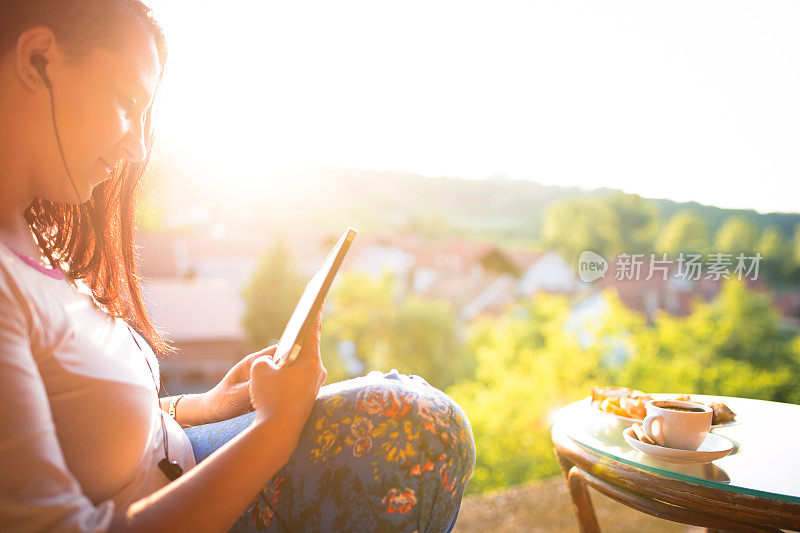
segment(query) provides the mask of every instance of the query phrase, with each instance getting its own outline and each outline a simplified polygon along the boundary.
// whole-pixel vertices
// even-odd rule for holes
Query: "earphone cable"
[[[81,206],[83,202],[82,202],[76,185],[67,165],[56,121],[55,112],[54,96],[52,88],[48,87],[49,96],[50,96],[52,122],[54,128],[55,136],[64,168],[66,172],[75,195],[79,206]]]

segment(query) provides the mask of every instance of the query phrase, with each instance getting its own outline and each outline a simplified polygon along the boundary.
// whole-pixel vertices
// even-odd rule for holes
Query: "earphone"
[[[52,91],[52,86],[49,78],[46,72],[46,68],[48,61],[43,55],[38,54],[31,56],[30,61],[41,77],[45,85],[48,90]]]
[[[50,97],[52,121],[57,142],[63,165],[75,193],[79,207],[84,203],[81,201],[79,192],[69,170],[63,150],[55,118],[53,90],[51,82],[46,72],[46,67],[49,61],[42,55],[36,54],[31,56],[30,61],[41,77],[46,88],[48,89]],[[171,481],[182,475],[183,471],[177,461],[169,461],[168,434],[163,416],[163,412],[159,409],[160,420],[162,429],[163,439],[163,445],[165,457],[157,464],[167,478]],[[142,350],[131,329],[131,335],[137,347]],[[146,356],[143,355],[152,376],[153,374],[152,369]],[[156,393],[158,397],[158,386],[156,383]]]

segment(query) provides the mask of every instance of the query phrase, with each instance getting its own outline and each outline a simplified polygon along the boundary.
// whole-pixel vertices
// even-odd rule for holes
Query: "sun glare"
[[[167,33],[171,57],[162,89],[159,121],[160,157],[189,157],[213,179],[264,182],[296,167],[320,164],[482,179],[498,173],[555,185],[618,188],[643,195],[768,210],[796,210],[791,199],[800,196],[800,162],[793,155],[800,141],[800,38],[794,29],[800,7],[790,3],[675,2],[660,4],[629,1],[510,2],[466,4],[459,2],[290,2],[153,0],[153,6]]]

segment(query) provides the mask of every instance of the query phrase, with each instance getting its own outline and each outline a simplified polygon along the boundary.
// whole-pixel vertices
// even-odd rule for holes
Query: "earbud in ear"
[[[48,76],[46,72],[46,67],[48,63],[47,59],[43,55],[38,54],[31,56],[30,61],[41,77],[45,85],[49,89],[51,89],[51,83]]]

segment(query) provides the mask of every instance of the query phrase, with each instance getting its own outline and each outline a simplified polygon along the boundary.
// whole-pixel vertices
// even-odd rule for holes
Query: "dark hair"
[[[81,280],[89,287],[95,300],[113,316],[125,318],[141,333],[158,353],[165,354],[170,348],[157,332],[144,306],[138,271],[138,259],[134,240],[136,201],[141,180],[148,163],[153,140],[150,108],[145,117],[147,156],[143,162],[135,163],[126,162],[114,176],[93,189],[90,200],[80,206],[53,202],[37,197],[26,211],[25,216],[48,260],[54,265],[64,264],[72,280]],[[149,9],[138,0],[0,0],[0,56],[12,48],[21,34],[32,27],[42,25],[50,28],[70,62],[78,63],[98,46],[113,50],[123,41],[125,32],[132,24],[152,33],[163,72],[167,54],[163,31],[153,18]]]

